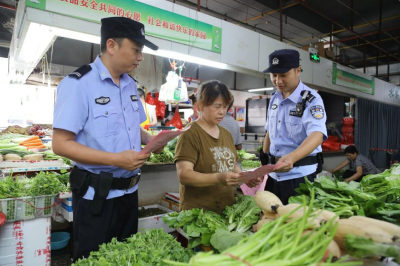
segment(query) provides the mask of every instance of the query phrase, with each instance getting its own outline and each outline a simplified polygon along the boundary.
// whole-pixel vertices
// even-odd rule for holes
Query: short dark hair
[[[124,39],[125,38],[101,38],[101,43],[100,45],[101,49],[101,53],[105,53],[107,51],[107,47],[106,44],[108,39],[112,39],[117,43],[119,47],[121,46]]]
[[[354,145],[349,145],[351,146],[346,147],[344,151],[345,154],[349,153],[352,154],[357,153],[358,155],[358,151]]]
[[[232,106],[233,106],[234,101],[234,97],[232,94],[232,101],[230,105],[228,106],[227,113]]]
[[[138,90],[139,98],[145,98],[145,93],[143,89],[141,88],[136,89]]]
[[[216,99],[220,96],[222,97],[224,102],[227,106],[234,102],[233,101],[233,96],[229,90],[226,85],[217,80],[211,80],[201,83],[199,86],[198,93],[197,91],[196,98],[198,103],[204,106],[209,106],[213,104]]]

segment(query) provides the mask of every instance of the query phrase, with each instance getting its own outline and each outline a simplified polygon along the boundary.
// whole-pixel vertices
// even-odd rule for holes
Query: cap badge
[[[141,33],[144,37],[145,34],[143,26],[141,29]]]
[[[279,59],[278,58],[274,58],[272,61],[273,66],[274,65],[278,65],[279,63]]]

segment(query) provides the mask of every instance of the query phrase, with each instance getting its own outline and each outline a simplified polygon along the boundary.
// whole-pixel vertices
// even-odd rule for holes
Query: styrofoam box
[[[159,215],[141,218],[139,218],[138,225],[138,232],[140,232],[144,229],[149,230],[156,228],[160,229],[161,228],[167,233],[175,231],[175,229],[171,228],[166,224],[163,222],[162,217],[166,215],[167,214],[161,214]],[[174,212],[173,211],[162,206],[158,205],[151,205],[147,206],[142,207],[146,209],[151,208],[158,208],[165,211],[168,213]]]
[[[63,199],[61,205],[61,213],[66,220],[70,222],[74,221],[73,220],[72,202],[72,198],[66,198],[68,199]]]
[[[0,227],[0,266],[17,265],[27,265],[50,266],[51,261],[50,260],[51,255],[50,251],[51,237],[51,217],[37,219],[13,222],[14,223],[7,223]]]

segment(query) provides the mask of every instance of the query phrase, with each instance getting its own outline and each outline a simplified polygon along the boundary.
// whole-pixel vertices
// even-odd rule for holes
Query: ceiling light
[[[275,89],[272,87],[268,87],[270,88],[263,88],[253,89],[249,89],[248,92],[252,92],[263,91],[269,91]]]

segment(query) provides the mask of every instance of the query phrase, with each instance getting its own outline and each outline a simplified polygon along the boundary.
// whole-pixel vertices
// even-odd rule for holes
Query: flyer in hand
[[[248,182],[252,180],[257,178],[261,178],[270,173],[276,168],[280,166],[282,164],[277,164],[273,165],[268,165],[262,166],[252,171],[250,171],[242,172],[241,174],[243,182]]]
[[[141,150],[139,154],[148,154],[153,152],[167,145],[167,143],[184,132],[184,130],[174,131],[163,130],[155,137]]]

